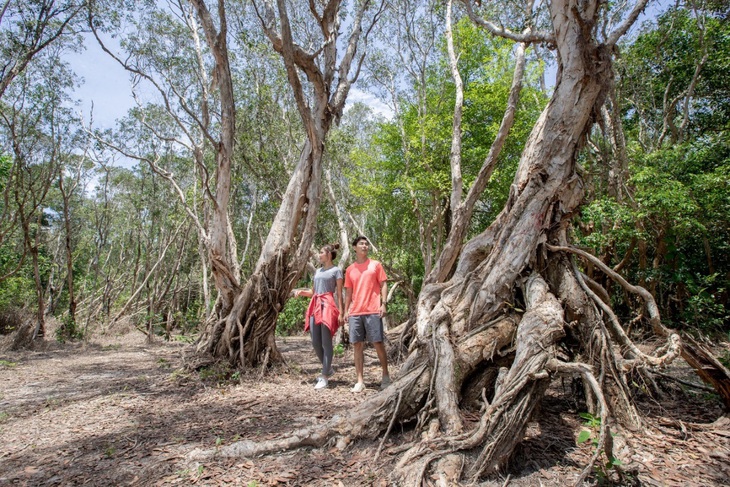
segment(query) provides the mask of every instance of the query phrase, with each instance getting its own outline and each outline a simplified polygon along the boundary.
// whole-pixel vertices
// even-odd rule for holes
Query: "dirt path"
[[[319,367],[306,337],[290,337],[278,342],[290,366],[261,380],[254,374],[232,381],[223,380],[221,370],[207,369],[191,376],[181,369],[182,344],[163,343],[146,346],[138,335],[107,339],[103,344],[54,346],[44,352],[0,353],[0,485],[243,485],[385,485],[396,458],[388,454],[387,447],[401,444],[411,433],[396,427],[377,466],[371,462],[378,443],[360,440],[343,452],[332,448],[298,450],[252,459],[210,461],[195,467],[184,456],[194,448],[212,448],[242,439],[262,440],[281,436],[294,429],[324,420],[357,404],[363,397],[349,392],[354,372],[350,354],[334,359],[337,373],[327,390],[315,391],[312,386]],[[617,439],[626,472],[621,483],[640,485],[730,485],[730,431],[704,431],[685,421],[708,422],[718,414],[715,406],[685,398],[667,405],[648,402],[643,409],[654,408],[650,436]],[[482,485],[551,485],[566,485],[576,478],[591,453],[590,442],[576,447],[575,439],[582,425],[577,410],[570,404],[571,394],[556,384],[542,406],[541,421],[532,423],[526,438],[505,475],[494,477]],[[378,367],[374,351],[369,350],[366,359],[369,388],[364,394],[376,394]]]

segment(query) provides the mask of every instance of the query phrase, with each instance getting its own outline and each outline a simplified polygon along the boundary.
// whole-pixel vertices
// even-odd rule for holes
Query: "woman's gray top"
[[[336,289],[336,280],[344,278],[342,270],[338,266],[334,266],[326,270],[322,268],[317,269],[314,278],[313,290],[314,294],[321,294],[330,292],[335,293]]]

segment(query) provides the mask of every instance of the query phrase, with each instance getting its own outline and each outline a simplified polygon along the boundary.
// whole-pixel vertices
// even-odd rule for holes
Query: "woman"
[[[329,378],[335,373],[332,366],[333,350],[332,338],[343,321],[342,290],[344,277],[341,269],[333,264],[339,244],[327,244],[320,249],[319,258],[321,266],[315,273],[312,289],[299,289],[294,291],[294,297],[312,297],[305,316],[305,331],[310,330],[314,350],[322,364],[322,372],[313,388],[318,389],[327,388]]]

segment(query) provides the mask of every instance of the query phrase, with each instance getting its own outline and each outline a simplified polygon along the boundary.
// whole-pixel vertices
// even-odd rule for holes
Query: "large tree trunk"
[[[277,317],[291,290],[302,276],[314,236],[313,226],[316,222],[316,215],[321,195],[321,164],[323,143],[318,144],[317,150],[312,150],[312,145],[307,141],[301,155],[252,276],[242,287],[227,286],[231,293],[230,299],[220,299],[209,324],[200,342],[214,357],[225,358],[234,364],[250,367],[278,360],[279,356],[273,340]]]
[[[520,440],[531,410],[547,383],[547,363],[554,358],[551,351],[562,334],[563,317],[554,311],[558,301],[544,283],[534,292],[529,284],[524,289],[527,312],[521,319],[515,345],[515,359],[510,368],[492,388],[495,392],[489,403],[500,408],[488,407],[476,437],[467,440],[461,433],[463,427],[459,411],[462,387],[474,371],[498,367],[495,354],[514,331],[506,329],[483,345],[480,361],[467,361],[452,344],[460,344],[472,334],[483,332],[506,318],[511,308],[522,307],[515,296],[521,281],[528,273],[543,272],[557,264],[558,260],[545,260],[539,248],[550,236],[550,229],[562,229],[583,198],[582,184],[575,172],[575,157],[590,126],[595,109],[600,106],[603,89],[611,80],[611,64],[607,52],[593,41],[590,29],[597,13],[595,1],[581,4],[569,0],[552,2],[550,6],[559,60],[557,84],[552,98],[537,122],[526,144],[506,207],[490,227],[463,247],[453,278],[446,283],[435,283],[425,286],[419,300],[417,327],[420,346],[429,350],[428,355],[440,358],[431,364],[438,385],[433,392],[441,428],[446,435],[444,450],[470,448],[487,444],[471,472],[475,475],[492,472]],[[538,338],[536,321],[543,323],[544,335]],[[544,282],[535,274],[530,282]],[[530,305],[536,300],[542,304]]]

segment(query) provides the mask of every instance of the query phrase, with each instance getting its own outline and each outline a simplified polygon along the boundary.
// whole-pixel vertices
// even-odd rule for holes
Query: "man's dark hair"
[[[368,241],[367,237],[360,235],[361,236],[357,236],[352,242],[352,246],[355,247],[361,240],[365,240],[369,245],[369,239]]]

